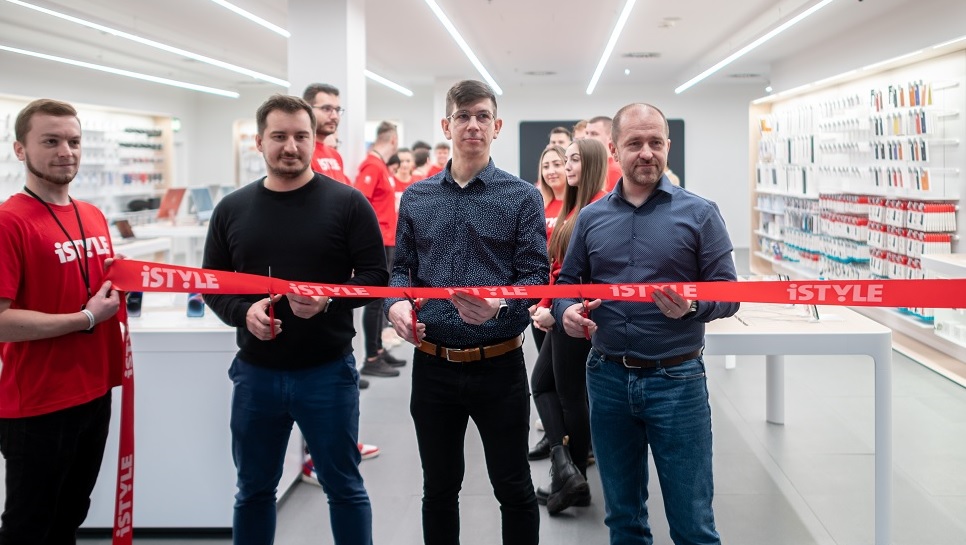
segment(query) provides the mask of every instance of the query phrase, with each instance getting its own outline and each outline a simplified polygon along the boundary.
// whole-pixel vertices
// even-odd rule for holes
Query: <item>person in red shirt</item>
[[[447,142],[438,142],[434,148],[435,162],[430,169],[429,176],[432,176],[444,170],[449,160],[451,148]]]
[[[585,478],[590,442],[589,416],[586,395],[585,362],[591,347],[590,340],[575,338],[553,328],[555,321],[550,312],[551,299],[543,299],[534,309],[532,315],[534,326],[547,333],[531,376],[533,398],[545,430],[545,436],[528,454],[529,459],[549,458],[555,448],[562,445],[552,462],[550,487],[546,489],[538,488],[536,493],[539,502],[547,505],[550,514],[554,515],[572,505],[588,505],[590,498]],[[555,227],[548,243],[548,252],[551,262],[550,283],[554,283],[559,275],[577,216],[582,208],[606,195],[604,191],[607,151],[597,140],[587,138],[574,141],[566,150],[566,189]]]
[[[0,543],[74,543],[77,529],[86,518],[102,460],[111,416],[111,388],[120,384],[124,355],[118,319],[119,295],[103,277],[113,255],[107,219],[95,206],[69,197],[69,185],[78,171],[81,155],[81,128],[75,108],[66,103],[42,98],[27,105],[16,118],[14,152],[27,169],[24,192],[15,194],[0,206],[0,426],[0,450],[6,462],[6,502],[0,525]]]
[[[321,83],[313,83],[306,88],[303,94],[303,99],[312,106],[317,121],[315,149],[313,155],[311,165],[312,170],[351,186],[349,178],[345,175],[343,159],[336,149],[325,144],[325,139],[336,132],[342,115],[346,110],[340,106],[339,90],[332,85]]]
[[[397,217],[396,194],[393,180],[385,161],[396,152],[398,145],[398,136],[395,124],[384,121],[378,126],[375,141],[360,166],[354,185],[369,201],[376,213],[383,238],[387,263],[391,269],[394,255]],[[386,324],[385,315],[382,310],[383,299],[376,299],[366,305],[363,314],[363,329],[366,354],[366,359],[360,372],[365,375],[387,377],[399,376],[400,372],[395,367],[406,365],[406,361],[394,357],[384,349],[382,341],[382,332]]]
[[[605,187],[605,191],[609,192],[613,190],[622,175],[622,171],[620,165],[614,158],[610,151],[612,148],[612,118],[605,116],[598,116],[590,119],[587,124],[585,134],[586,137],[595,139],[602,143],[608,151],[607,172],[607,181]]]
[[[566,186],[566,173],[564,168],[566,160],[564,147],[549,145],[541,154],[536,186],[541,192],[544,202],[544,215],[546,224],[547,238],[549,240],[563,203],[563,198]],[[545,338],[545,332],[531,325],[531,335],[539,352]]]

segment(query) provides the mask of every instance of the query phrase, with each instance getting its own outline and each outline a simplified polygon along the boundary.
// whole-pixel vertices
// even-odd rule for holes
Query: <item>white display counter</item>
[[[229,425],[232,385],[227,371],[237,350],[234,328],[227,327],[207,308],[204,318],[187,318],[185,296],[145,293],[143,317],[130,319],[135,370],[135,433],[134,526],[139,529],[190,529],[231,528],[236,476],[231,454]],[[120,389],[115,389],[111,430],[99,478],[92,497],[91,510],[83,528],[110,528],[113,517],[120,405]],[[302,438],[296,426],[290,439],[278,494],[281,498],[299,479],[302,461]]]
[[[892,419],[892,330],[845,307],[818,307],[819,320],[815,320],[804,306],[749,304],[743,304],[736,316],[712,322],[707,327],[705,354],[722,355],[766,355],[766,420],[778,424],[784,423],[784,355],[868,355],[874,363],[875,391],[875,545],[889,545],[892,541],[891,525],[893,477]]]

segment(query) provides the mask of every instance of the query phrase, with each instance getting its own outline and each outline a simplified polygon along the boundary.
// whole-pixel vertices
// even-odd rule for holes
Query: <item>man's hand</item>
[[[588,328],[589,333],[592,337],[597,328],[596,323],[582,315],[583,309],[583,304],[577,303],[567,308],[563,315],[563,325],[564,329],[569,336],[577,338],[585,338],[585,334],[584,327]],[[588,310],[593,310],[599,307],[602,303],[602,299],[597,299],[587,303]]]
[[[463,292],[456,291],[451,297],[451,301],[457,309],[459,315],[464,322],[474,325],[479,325],[495,317],[500,307],[500,298],[483,298]]]
[[[540,330],[548,333],[555,323],[555,319],[549,309],[544,307],[537,307],[535,304],[531,309],[531,318],[535,327]]]
[[[111,281],[105,281],[97,292],[91,298],[86,304],[84,308],[90,311],[94,316],[95,324],[99,323],[111,317],[118,311],[120,304],[120,299],[117,291],[111,288]]]
[[[267,313],[268,306],[278,301],[283,296],[281,294],[273,296],[270,300],[267,297],[256,302],[250,307],[246,315],[246,327],[257,339],[264,341],[273,339],[273,326],[275,337],[282,332],[281,327],[282,323],[280,319],[275,319],[273,324]]]
[[[426,327],[424,323],[416,322],[416,333],[418,338],[414,338],[412,314],[412,304],[406,300],[401,300],[393,304],[390,308],[388,314],[388,318],[398,336],[417,347],[425,337],[425,333]]]
[[[292,311],[294,315],[300,318],[307,319],[312,317],[321,312],[325,307],[329,299],[327,296],[305,296],[293,293],[285,293]]]
[[[690,306],[691,302],[678,294],[672,289],[667,286],[662,289],[654,290],[652,294],[655,304],[665,316],[671,319],[679,319],[686,315],[690,310]]]

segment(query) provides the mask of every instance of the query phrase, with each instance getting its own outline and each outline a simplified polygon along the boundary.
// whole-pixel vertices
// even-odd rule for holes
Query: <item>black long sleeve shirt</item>
[[[293,281],[373,286],[387,286],[388,274],[383,242],[376,216],[370,204],[359,191],[317,173],[308,184],[294,191],[278,192],[265,189],[263,178],[227,195],[216,207],[210,220],[203,260],[203,268],[267,275],[271,266],[272,277]],[[357,298],[335,298],[327,311],[308,319],[296,318],[284,296],[275,305],[275,316],[282,321],[282,332],[273,340],[261,341],[248,332],[245,315],[256,300],[265,299],[265,295],[205,295],[205,301],[225,323],[237,328],[238,357],[251,364],[280,369],[301,369],[323,364],[350,352],[354,334],[352,309],[363,305],[370,300]]]

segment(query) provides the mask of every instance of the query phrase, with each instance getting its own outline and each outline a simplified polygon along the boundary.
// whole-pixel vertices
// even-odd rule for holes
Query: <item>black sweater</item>
[[[374,286],[387,286],[388,276],[383,243],[377,219],[372,207],[359,191],[317,173],[308,184],[294,191],[278,192],[265,189],[263,178],[227,195],[216,207],[210,220],[203,260],[203,268],[267,275],[271,266],[272,277],[291,281]],[[275,340],[260,341],[246,328],[246,314],[253,302],[265,299],[265,295],[205,295],[205,301],[224,322],[237,328],[238,357],[251,364],[280,369],[298,369],[316,366],[351,352],[354,333],[352,309],[363,305],[370,300],[357,298],[334,298],[326,313],[307,319],[295,317],[285,297],[275,304],[275,316],[282,321],[282,331]]]

